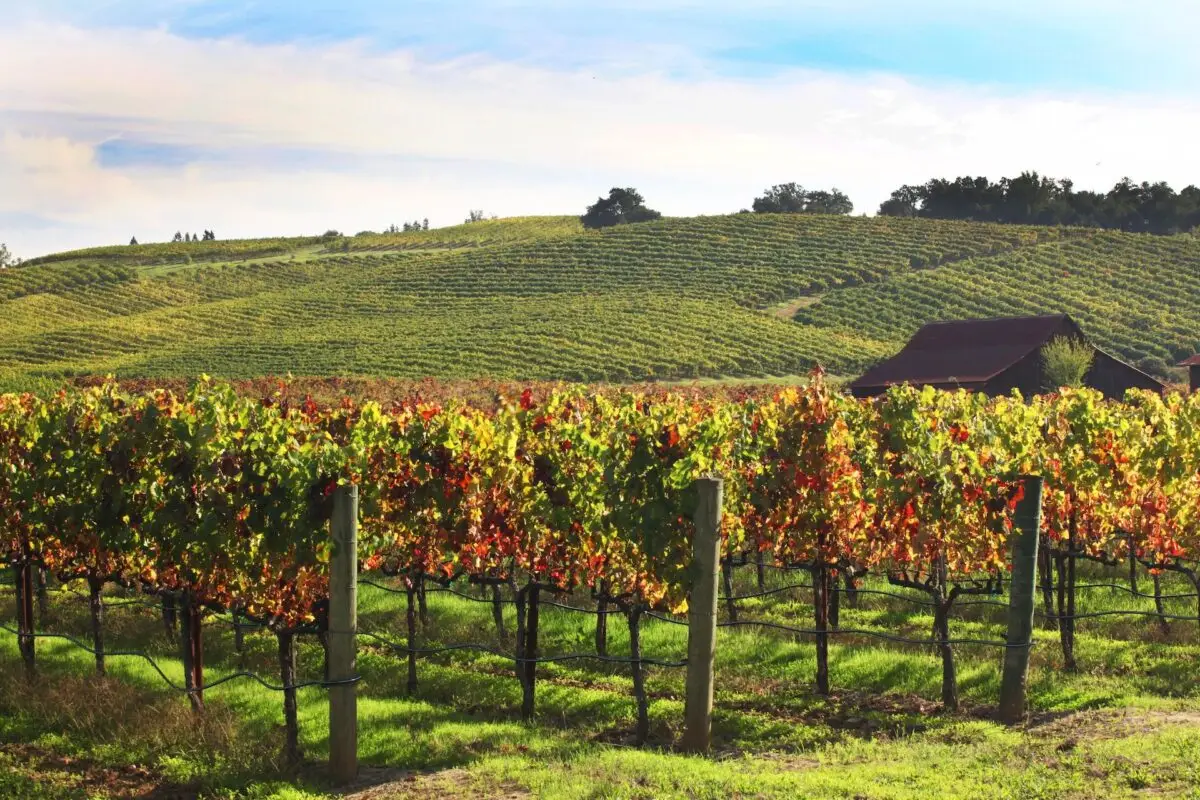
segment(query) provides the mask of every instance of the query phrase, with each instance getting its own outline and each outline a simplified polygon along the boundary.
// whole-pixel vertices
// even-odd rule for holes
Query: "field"
[[[1190,235],[1159,237],[1095,231],[922,220],[743,214],[656,222],[587,232],[571,217],[496,220],[415,233],[100,248],[46,257],[0,275],[0,387],[49,386],[66,376],[112,373],[125,377],[171,377],[206,373],[235,379],[274,374],[626,382],[795,376],[819,362],[834,375],[849,377],[897,349],[920,323],[945,318],[1066,311],[1101,345],[1115,354],[1161,372],[1200,343],[1200,310],[1190,288],[1200,277],[1200,240]]]
[[[1195,797],[1200,773],[1200,685],[1192,679],[1200,654],[1194,621],[1174,623],[1165,635],[1152,618],[1102,617],[1080,622],[1078,673],[1064,672],[1053,631],[1040,625],[1031,676],[1031,702],[1038,711],[1025,728],[1009,729],[989,720],[999,673],[998,652],[961,647],[963,710],[955,715],[939,709],[940,666],[929,649],[853,638],[832,646],[833,695],[826,700],[811,695],[813,645],[802,638],[737,628],[720,635],[713,759],[699,759],[670,752],[682,713],[680,669],[649,668],[650,748],[632,748],[634,713],[627,668],[583,661],[541,666],[536,719],[520,722],[521,690],[504,658],[460,652],[422,658],[417,689],[407,694],[404,658],[364,639],[360,706],[364,779],[351,796],[367,800],[416,797],[609,797],[1052,798]],[[279,695],[248,682],[232,683],[209,691],[203,721],[140,659],[111,657],[107,681],[91,677],[91,656],[67,643],[48,639],[39,644],[40,681],[31,690],[23,680],[13,636],[0,635],[0,796],[42,800],[101,796],[154,797],[230,796],[310,799],[330,797],[318,764],[328,744],[324,690],[300,690],[301,744],[311,763],[295,773],[280,766]],[[429,622],[420,627],[423,645],[484,639],[497,646],[489,605],[442,593],[429,594]],[[177,683],[183,671],[153,609],[118,606],[127,595],[114,589],[108,629],[112,647],[148,651]],[[269,677],[277,666],[274,636],[248,633],[243,657],[235,654],[232,629],[215,618],[204,630],[210,681],[246,666]],[[931,616],[900,599],[869,595],[841,613],[844,627],[927,635]],[[360,627],[404,642],[404,597],[362,586]],[[541,639],[548,654],[574,651],[593,639],[594,617],[546,608]],[[742,615],[793,624],[811,613],[811,594],[796,590],[740,602]],[[48,626],[87,638],[86,602],[52,590]],[[677,657],[687,648],[682,628],[649,621],[641,643],[648,656]],[[1114,589],[1083,591],[1079,613],[1154,609]],[[953,626],[958,636],[995,635],[999,629],[993,609],[965,608]],[[320,678],[320,647],[308,639],[300,650],[301,677]],[[629,653],[620,615],[609,624],[610,652]],[[755,594],[753,568],[737,571],[736,592]],[[1120,583],[1120,574],[1098,567],[1088,573],[1096,581]],[[1189,615],[1193,600],[1170,599],[1166,611]],[[1189,592],[1186,583],[1166,580],[1166,594]],[[796,577],[767,574],[769,590]],[[11,591],[0,624],[11,624]],[[864,588],[890,589],[876,580]]]
[[[815,379],[772,396],[714,398],[534,387],[488,411],[459,406],[295,402],[200,381],[183,399],[162,391],[129,395],[110,383],[48,397],[0,395],[0,499],[7,510],[0,548],[0,668],[0,792],[19,797],[331,797],[326,754],[349,736],[328,726],[329,695],[354,681],[362,771],[350,797],[1071,797],[1196,796],[1200,747],[1200,578],[1196,571],[1200,396],[1131,395],[1124,404],[1071,389],[1031,401],[896,387],[878,403],[850,399]],[[712,746],[707,756],[683,755],[685,699],[696,688],[692,641],[705,629],[717,635]],[[334,666],[341,593],[329,576],[358,573],[357,666]],[[1015,653],[1030,653],[1029,693],[1004,710],[1003,691]],[[329,548],[343,536],[359,518],[356,549]],[[712,597],[718,618],[688,612]],[[51,576],[43,597],[34,588],[41,568]],[[1013,628],[1020,613],[1035,630]]]
[[[95,676],[87,581],[55,584],[36,615],[37,678],[24,675],[12,575],[0,570],[0,798],[184,797],[385,800],[410,797],[691,798],[1200,798],[1200,643],[1196,583],[1173,569],[1195,567],[1199,402],[1102,408],[1085,397],[1039,407],[1060,426],[1018,423],[1023,411],[935,397],[908,407],[899,393],[884,421],[802,379],[815,361],[843,379],[896,350],[920,323],[939,318],[1067,311],[1107,350],[1158,372],[1200,345],[1200,240],[1083,230],[898,219],[733,215],[584,232],[573,217],[496,220],[428,232],[106,248],[57,255],[0,275],[0,389],[49,389],[68,379],[116,372],[134,392],[204,373],[237,379],[247,407],[217,392],[175,405],[96,392],[50,400],[35,438],[21,424],[34,399],[0,401],[0,453],[20,468],[0,472],[3,524],[37,541],[42,561],[104,577],[106,677]],[[329,746],[327,686],[297,689],[301,762],[285,762],[284,693],[236,675],[247,669],[269,683],[288,683],[279,631],[305,630],[322,588],[297,577],[329,535],[312,514],[330,463],[360,464],[322,448],[314,430],[342,431],[358,412],[340,396],[396,401],[415,392],[438,404],[458,398],[494,412],[499,389],[515,400],[492,417],[456,409],[397,415],[369,443],[370,487],[390,487],[386,547],[360,553],[396,559],[402,572],[440,575],[443,566],[502,583],[500,632],[490,596],[462,577],[447,590],[429,584],[428,614],[412,613],[396,579],[365,573],[359,599],[360,784],[335,791],[323,770]],[[518,583],[631,580],[656,614],[641,619],[639,657],[673,663],[686,657],[687,629],[666,609],[683,594],[690,528],[646,514],[630,496],[682,505],[674,458],[699,471],[715,437],[740,444],[724,449],[730,509],[775,567],[732,569],[736,611],[721,601],[712,756],[679,753],[685,679],[680,667],[644,663],[648,729],[641,747],[630,629],[612,602],[572,588],[541,608],[535,712],[525,713],[532,691],[514,676]],[[934,582],[937,559],[975,558],[956,578],[967,586],[1008,553],[990,514],[1010,514],[1005,453],[1017,431],[1039,439],[1033,451],[1057,494],[1055,553],[1078,594],[1072,666],[1039,589],[1027,723],[1009,728],[996,721],[1007,596],[960,597],[943,635],[927,594],[889,583],[912,568]],[[1068,556],[1063,490],[1138,529],[1142,557],[1168,565],[1156,580],[1141,565],[1133,591],[1126,569]],[[872,564],[855,597],[840,594],[834,633],[814,637],[811,575],[782,568],[823,554],[807,519],[834,519],[845,564]],[[178,688],[188,674],[179,645],[165,634],[161,602],[204,592],[205,710],[197,715]],[[551,386],[559,380],[669,384],[685,396],[648,410],[629,401],[584,423],[567,412],[590,404]],[[949,504],[925,510],[944,538],[926,561],[908,554],[902,488],[923,504],[928,479],[952,481]],[[803,494],[756,483],[785,513],[767,523],[746,505],[748,473],[739,459],[807,480],[806,463],[829,484]],[[323,681],[321,643],[297,633],[297,681]],[[269,631],[252,624],[239,645],[233,627],[267,597],[282,604]],[[1082,544],[1121,561],[1132,544],[1107,528]],[[808,438],[809,423],[844,418],[854,434]],[[200,508],[205,534],[189,539],[170,515]],[[806,386],[774,412],[759,384]],[[828,637],[829,695],[820,694],[816,639]],[[0,536],[2,559],[32,570],[15,537]],[[956,662],[957,710],[944,699],[946,649]],[[607,613],[607,661],[574,658],[597,650],[597,618]],[[474,559],[449,532],[467,529],[489,543]],[[278,385],[263,375],[305,375],[264,408]],[[873,443],[899,430],[884,471]],[[855,512],[869,496],[891,526]],[[727,414],[702,412],[695,396],[726,404]],[[568,580],[544,557],[551,550],[573,569]],[[795,437],[767,447],[769,430]],[[1143,468],[1131,482],[1121,464]]]

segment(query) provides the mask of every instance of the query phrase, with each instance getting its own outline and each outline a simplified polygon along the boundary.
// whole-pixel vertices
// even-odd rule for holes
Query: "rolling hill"
[[[898,349],[918,325],[934,319],[1066,311],[1106,350],[1159,371],[1200,342],[1200,240],[1190,235],[1166,237],[1072,228],[1048,228],[916,219],[739,214],[663,221],[585,232],[574,217],[512,218],[409,233],[121,246],[55,254],[0,273],[0,389],[47,384],[69,376],[112,372],[125,377],[172,377],[202,372],[235,379],[270,374],[628,381],[796,375],[820,362],[834,374],[851,375]]]

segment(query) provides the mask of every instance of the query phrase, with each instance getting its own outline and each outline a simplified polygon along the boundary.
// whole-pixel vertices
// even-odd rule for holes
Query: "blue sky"
[[[497,214],[573,212],[613,183],[634,184],[666,213],[722,213],[744,207],[767,184],[787,180],[848,190],[860,210],[870,212],[897,185],[938,175],[1011,173],[1027,168],[1075,178],[1078,185],[1101,189],[1124,176],[1183,184],[1200,181],[1190,136],[1200,119],[1196,92],[1200,63],[1189,39],[1200,26],[1200,4],[1175,0],[1138,4],[1123,0],[909,0],[744,0],[740,2],[429,2],[237,0],[23,0],[13,4],[0,38],[0,184],[15,188],[0,195],[0,238],[23,255],[100,241],[159,238],[158,229],[221,227],[233,234],[301,233],[309,227],[372,228],[414,216],[449,225],[480,204]]]
[[[1188,89],[1198,75],[1186,24],[1198,17],[1182,0],[1078,2],[1074,0],[945,2],[941,0],[810,0],[737,2],[535,2],[468,0],[464,2],[357,0],[314,2],[310,0],[112,0],[108,2],[48,1],[26,15],[65,20],[80,26],[165,28],[185,38],[236,38],[264,44],[361,40],[381,50],[406,48],[435,60],[478,55],[559,68],[583,68],[621,62],[626,51],[659,52],[658,67],[692,69],[698,67],[732,75],[761,74],[797,67],[853,71],[879,71],[915,77],[994,84],[1022,88]]]

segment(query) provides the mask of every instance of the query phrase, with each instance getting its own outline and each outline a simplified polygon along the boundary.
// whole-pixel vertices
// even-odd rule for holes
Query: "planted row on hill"
[[[1166,237],[1105,233],[1085,240],[1074,240],[985,259],[970,259],[929,271],[897,275],[888,281],[831,292],[815,304],[799,311],[794,318],[799,323],[901,343],[926,321],[1058,312],[1069,313],[1099,345],[1127,360],[1158,374],[1200,345],[1200,300],[1190,288],[1200,279],[1200,240],[1190,236]]]
[[[1002,571],[1018,472],[1037,472],[1048,478],[1046,534],[1089,554],[1134,555],[1161,566],[1195,551],[1197,530],[1192,511],[1200,497],[1200,399],[1133,394],[1128,404],[1103,402],[1091,391],[1068,392],[1031,403],[899,387],[875,404],[833,393],[818,378],[808,387],[743,401],[574,389],[504,400],[494,412],[459,404],[403,403],[386,410],[372,403],[324,408],[240,397],[227,387],[201,382],[183,398],[163,389],[129,396],[110,383],[44,400],[8,394],[0,402],[0,437],[6,465],[0,479],[4,559],[31,557],[65,576],[133,580],[275,621],[310,621],[324,592],[329,494],[340,481],[360,484],[363,506],[362,561],[408,573],[599,588],[652,605],[679,606],[686,598],[694,479],[712,471],[726,476],[726,550],[767,552],[780,562],[876,569],[922,582]]]

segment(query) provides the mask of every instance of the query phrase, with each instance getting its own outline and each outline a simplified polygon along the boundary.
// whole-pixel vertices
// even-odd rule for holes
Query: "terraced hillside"
[[[827,331],[846,331],[878,341],[901,343],[929,320],[1021,315],[1060,311],[1070,314],[1101,347],[1149,370],[1163,375],[1170,365],[1200,349],[1200,239],[1193,235],[1169,236],[1103,232],[1087,238],[1070,239],[991,257],[966,259],[934,269],[894,275],[890,279],[831,292],[820,301],[797,312],[795,322]]]
[[[1075,315],[1102,344],[1128,359],[1169,359],[1200,340],[1200,309],[1186,290],[1200,279],[1200,241],[1188,236],[1161,238],[1078,230],[922,220],[743,214],[656,222],[588,232],[571,216],[498,220],[415,233],[116,247],[58,254],[0,274],[0,387],[52,382],[69,375],[112,372],[125,376],[161,377],[207,373],[233,378],[282,373],[415,377],[610,380],[785,376],[800,373],[819,360],[835,374],[850,375],[899,348],[908,334],[924,321],[968,315],[1064,310]]]

